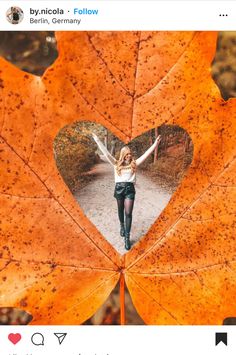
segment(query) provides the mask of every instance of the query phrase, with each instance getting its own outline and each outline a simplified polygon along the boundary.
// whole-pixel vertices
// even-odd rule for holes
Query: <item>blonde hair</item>
[[[133,174],[136,170],[136,163],[132,156],[132,158],[131,163],[128,165],[124,165],[125,156],[129,153],[132,154],[130,148],[128,146],[124,146],[120,151],[120,155],[118,160],[116,162],[116,170],[118,175],[121,175],[121,170],[124,169],[129,169],[131,168]]]

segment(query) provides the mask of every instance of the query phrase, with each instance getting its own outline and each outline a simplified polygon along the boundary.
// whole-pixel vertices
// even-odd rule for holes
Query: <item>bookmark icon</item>
[[[227,346],[227,333],[215,333],[215,343],[216,347],[219,343],[223,342],[222,343]]]
[[[60,345],[61,345],[65,338],[67,334],[68,333],[54,333],[54,334],[58,339]]]

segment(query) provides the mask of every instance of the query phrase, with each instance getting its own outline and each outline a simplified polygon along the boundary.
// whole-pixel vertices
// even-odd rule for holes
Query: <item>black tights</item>
[[[131,227],[132,221],[132,214],[134,202],[134,200],[128,199],[117,199],[118,210],[118,214],[120,222],[120,223],[124,223],[124,213],[125,215],[125,225],[126,233],[130,234]]]

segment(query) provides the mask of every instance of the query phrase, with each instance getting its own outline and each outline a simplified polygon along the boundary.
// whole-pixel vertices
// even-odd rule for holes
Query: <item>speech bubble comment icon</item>
[[[31,338],[31,341],[34,345],[39,346],[44,346],[44,336],[40,333],[34,333]]]

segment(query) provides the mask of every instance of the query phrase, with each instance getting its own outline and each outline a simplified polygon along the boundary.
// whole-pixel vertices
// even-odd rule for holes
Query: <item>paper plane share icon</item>
[[[54,334],[58,339],[60,345],[61,345],[65,338],[67,334],[68,333],[54,333]]]

